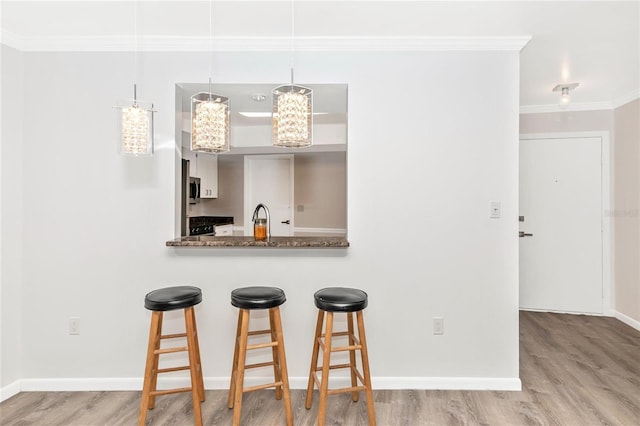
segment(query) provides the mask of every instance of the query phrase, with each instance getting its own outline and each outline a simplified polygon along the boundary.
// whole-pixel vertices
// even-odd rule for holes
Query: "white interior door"
[[[586,138],[544,139],[520,140],[520,233],[532,234],[520,238],[520,307],[526,309],[566,312],[603,314],[602,165],[602,142],[600,137]]]
[[[261,202],[270,210],[271,236],[292,236],[294,227],[293,219],[294,179],[294,157],[290,154],[285,155],[246,155],[244,162],[244,235],[253,236],[253,227],[252,216],[256,206]],[[264,217],[264,213],[260,212],[260,217]]]

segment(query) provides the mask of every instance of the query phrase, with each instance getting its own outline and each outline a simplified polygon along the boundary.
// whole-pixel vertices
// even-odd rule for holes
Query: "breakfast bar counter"
[[[345,248],[349,247],[349,243],[347,239],[343,237],[326,237],[316,236],[294,237],[272,237],[265,241],[256,241],[253,236],[212,236],[202,235],[200,236],[189,236],[177,238],[166,242],[166,246],[173,247],[251,247],[274,248]]]

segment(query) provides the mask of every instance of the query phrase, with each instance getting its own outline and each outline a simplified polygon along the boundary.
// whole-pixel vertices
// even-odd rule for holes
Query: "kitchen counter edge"
[[[166,242],[166,246],[171,247],[222,247],[226,248],[233,247],[283,248],[345,248],[349,247],[349,243],[347,239],[343,237],[321,237],[316,236],[310,237],[272,237],[267,241],[257,241],[252,237],[224,236],[189,236],[174,239]]]

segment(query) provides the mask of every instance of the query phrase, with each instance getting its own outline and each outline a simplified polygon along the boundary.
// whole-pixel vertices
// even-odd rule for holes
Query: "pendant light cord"
[[[134,91],[133,106],[137,108],[137,90],[136,83],[138,71],[138,50],[137,27],[137,12],[138,4],[137,0],[134,3]]]
[[[290,67],[291,69],[291,86],[293,86],[294,80],[294,43],[295,35],[294,37],[295,31],[295,18],[294,20],[295,11],[294,0],[291,0],[291,47],[290,45],[291,51]]]
[[[209,0],[209,46],[210,50],[209,65],[209,99],[211,102],[212,96],[212,74],[213,52],[213,47],[212,24],[212,0]]]

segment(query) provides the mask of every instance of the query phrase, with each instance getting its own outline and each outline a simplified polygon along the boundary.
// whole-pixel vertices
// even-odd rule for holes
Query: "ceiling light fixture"
[[[267,96],[263,94],[259,93],[258,93],[251,95],[250,99],[251,98],[254,101],[258,102],[262,102],[266,100]]]
[[[154,150],[153,125],[153,104],[145,101],[141,101],[137,99],[137,86],[135,82],[137,75],[138,46],[137,39],[137,0],[134,3],[134,81],[133,100],[120,100],[115,107],[117,110],[117,125],[120,154],[137,156],[152,155]]]
[[[570,92],[576,88],[580,83],[568,83],[566,84],[559,84],[555,86],[552,90],[554,92],[561,92],[559,100],[559,106],[563,108],[568,106],[571,100],[570,97]]]
[[[230,131],[229,118],[229,98],[212,93],[212,73],[213,51],[212,20],[212,0],[209,0],[209,30],[210,52],[211,53],[209,67],[209,91],[195,94],[191,98],[191,113],[192,121],[191,150],[195,152],[213,153],[226,152],[230,150],[229,143]]]
[[[290,84],[282,85],[275,88],[272,93],[273,97],[272,112],[272,144],[277,147],[302,148],[312,146],[312,115],[313,106],[312,89],[294,84],[294,0],[291,0],[291,64],[290,69],[291,77]]]

